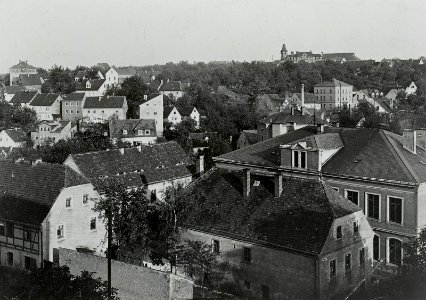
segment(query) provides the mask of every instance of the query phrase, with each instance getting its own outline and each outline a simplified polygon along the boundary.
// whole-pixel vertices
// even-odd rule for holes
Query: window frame
[[[14,223],[10,222],[6,222],[6,237],[13,238],[15,237],[14,233],[15,233]]]
[[[345,273],[350,273],[352,270],[352,254],[351,252],[347,252],[346,254],[345,252],[344,259],[344,267]],[[349,270],[347,267],[347,258],[349,255]]]
[[[336,258],[334,258],[330,260],[329,265],[329,279],[331,280],[337,276],[337,262]],[[332,264],[333,262],[334,272],[332,272],[332,271]]]
[[[404,223],[404,198],[402,197],[392,196],[388,195],[387,198],[387,216],[386,221],[393,224],[403,225]],[[401,200],[401,223],[399,223],[395,221],[391,221],[390,218],[390,198],[399,199]]]
[[[89,223],[89,227],[91,232],[96,231],[97,229],[97,217],[91,217]],[[94,221],[94,228],[92,228],[92,221]]]
[[[82,200],[82,204],[83,206],[87,206],[89,203],[89,194],[83,194]],[[85,203],[85,198],[87,195],[87,199]]]
[[[360,266],[366,265],[365,264],[365,259],[366,249],[367,248],[363,247],[359,249],[359,262]],[[361,255],[362,257],[363,255],[363,260],[361,260]],[[361,254],[362,252],[362,255]]]
[[[71,209],[73,205],[72,204],[72,196],[67,196],[69,197],[65,197],[65,208],[67,209]],[[69,204],[70,204],[68,207],[67,202],[69,198]]]
[[[358,234],[360,230],[359,229],[359,222],[358,220],[354,220],[353,223],[353,233],[354,235]]]
[[[220,241],[216,239],[212,239],[212,252],[215,253],[219,254],[220,252]]]
[[[381,243],[380,243],[381,238],[378,234],[374,234],[373,239],[373,261],[380,261],[381,254],[381,250],[380,247]],[[378,243],[377,248],[378,252],[378,256],[377,258],[379,259],[375,259],[374,254],[375,254],[374,251],[375,253],[374,249],[375,251],[374,244],[374,238],[377,237],[378,239]]]
[[[0,236],[6,236],[6,224],[4,223],[0,223]]]
[[[360,202],[360,195],[359,190],[347,189],[345,189],[344,192],[345,198],[346,198],[353,203],[358,206],[359,206]],[[357,203],[355,203],[351,200],[348,197],[348,192],[354,192],[358,194],[357,199]]]
[[[6,252],[7,260],[6,262],[8,266],[14,266],[14,253],[10,251],[8,251]],[[10,262],[11,259],[11,264]]]
[[[365,214],[367,218],[378,221],[380,222],[382,218],[381,209],[381,194],[373,193],[369,192],[365,192],[365,208],[366,214]],[[375,195],[379,197],[379,202],[378,200],[379,205],[378,209],[379,215],[377,219],[373,217],[370,217],[369,214],[368,200],[368,195]]]
[[[58,241],[64,240],[65,238],[65,224],[58,224],[56,227],[56,237]],[[62,225],[62,236],[58,236],[58,230]]]
[[[403,244],[404,242],[400,239],[396,237],[392,236],[386,238],[386,264],[393,266],[401,266],[403,263],[404,253]],[[396,240],[400,242],[401,244],[401,261],[399,265],[394,263],[390,262],[390,240]]]
[[[343,238],[343,230],[342,225],[338,225],[337,227],[336,225],[336,234],[335,236],[336,240],[342,240]],[[339,235],[339,228],[340,230],[340,238]]]
[[[307,169],[307,151],[301,150],[292,150],[292,167],[294,168],[303,169]],[[302,152],[303,152],[305,156],[304,163],[304,167],[302,167]],[[295,157],[296,157],[295,153],[297,153],[297,167],[295,164]]]

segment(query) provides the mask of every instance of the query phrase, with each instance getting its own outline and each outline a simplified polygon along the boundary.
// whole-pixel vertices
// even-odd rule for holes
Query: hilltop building
[[[28,64],[28,61],[21,61],[20,59],[19,63],[9,68],[10,78],[10,85],[19,85],[19,81],[20,75],[30,75],[37,74],[37,69],[34,67]]]

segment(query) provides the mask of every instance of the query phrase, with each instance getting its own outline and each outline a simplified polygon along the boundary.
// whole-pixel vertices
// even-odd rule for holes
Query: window
[[[31,232],[29,228],[28,227],[24,227],[23,232],[23,238],[24,240],[29,241],[31,240]]]
[[[388,197],[388,221],[400,224],[402,224],[402,218],[403,220],[402,214],[403,208],[402,210],[403,204],[403,199],[395,197]]]
[[[359,231],[359,226],[358,221],[354,221],[353,224],[353,232],[355,236]]]
[[[123,134],[126,135],[127,135],[127,130],[123,130]]]
[[[379,261],[380,257],[380,237],[378,235],[374,235],[373,242],[373,259],[377,261]]]
[[[374,219],[379,220],[380,218],[380,195],[374,194],[367,194],[367,216]]]
[[[337,226],[336,233],[336,238],[338,239],[342,239],[342,226]]]
[[[96,230],[96,217],[95,217],[91,219],[90,222],[90,230]]]
[[[5,230],[6,232],[5,228],[5,225],[1,223],[0,224],[0,236],[5,236]]]
[[[345,255],[345,270],[346,272],[350,272],[351,270],[351,254],[349,253]]]
[[[36,268],[36,260],[33,258],[26,256],[24,256],[25,269],[28,270],[35,270]]]
[[[151,191],[151,197],[150,197],[152,202],[156,201],[157,197],[156,196],[156,190],[155,189]]]
[[[13,223],[7,222],[6,225],[6,233],[7,237],[14,237],[14,225]]]
[[[359,205],[359,195],[358,191],[350,190],[345,190],[345,197],[352,202],[357,205]]]
[[[251,262],[251,249],[247,247],[244,247],[243,250],[243,261],[247,262]]]
[[[73,110],[70,110],[71,115],[73,112]]]
[[[360,265],[364,265],[365,263],[365,248],[361,248],[359,251],[359,261]]]
[[[293,151],[293,167],[300,168],[305,168],[306,170],[306,152],[304,151]]]
[[[13,266],[14,262],[13,253],[11,252],[7,252],[7,263],[9,266]]]
[[[399,240],[394,238],[390,238],[388,241],[389,255],[388,262],[391,264],[397,265],[401,265],[402,261],[402,242]]]
[[[67,110],[65,110],[65,113],[68,114],[70,112]]]
[[[150,134],[150,130],[145,130],[145,134],[148,135]]]
[[[65,199],[66,203],[66,208],[71,208],[71,197],[68,197]]]
[[[143,135],[143,130],[138,130],[138,135]]]
[[[220,251],[220,244],[218,240],[212,240],[212,249],[214,253],[219,253]]]
[[[261,285],[262,295],[262,299],[269,299],[269,287],[264,285]]]
[[[57,239],[61,239],[64,238],[64,225],[58,225],[57,230]]]
[[[83,197],[83,202],[82,200],[83,205],[87,204],[88,203],[89,195],[88,194],[84,194]]]
[[[332,277],[336,276],[336,260],[334,259],[330,261],[330,278],[334,278]]]

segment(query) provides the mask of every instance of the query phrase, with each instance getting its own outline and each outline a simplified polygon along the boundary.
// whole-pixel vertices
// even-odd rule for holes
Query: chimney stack
[[[248,197],[250,193],[251,183],[250,169],[244,169],[243,172],[243,195],[244,197]]]
[[[145,95],[144,93],[143,98],[146,102],[148,95]]]
[[[275,197],[280,197],[282,193],[283,187],[282,179],[282,175],[280,174],[278,174],[274,176],[274,193]]]
[[[404,129],[403,132],[403,147],[413,153],[416,154],[416,141],[417,135],[415,130],[409,129]]]
[[[294,108],[291,104],[290,109],[291,115],[294,115]]]
[[[196,159],[196,173],[199,174],[200,174],[200,176],[204,174],[204,155],[199,155]]]

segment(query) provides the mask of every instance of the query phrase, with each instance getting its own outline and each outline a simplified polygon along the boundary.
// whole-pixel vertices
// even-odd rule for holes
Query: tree
[[[27,132],[32,129],[33,129],[37,121],[36,111],[25,107],[17,106],[13,106],[9,105],[6,101],[0,101],[0,131],[4,129],[9,129],[15,127],[23,128],[22,129]]]
[[[74,79],[71,75],[71,71],[60,66],[55,65],[49,70],[49,74],[48,79],[42,86],[42,93],[64,93],[66,94],[74,92],[76,90],[77,84]]]

